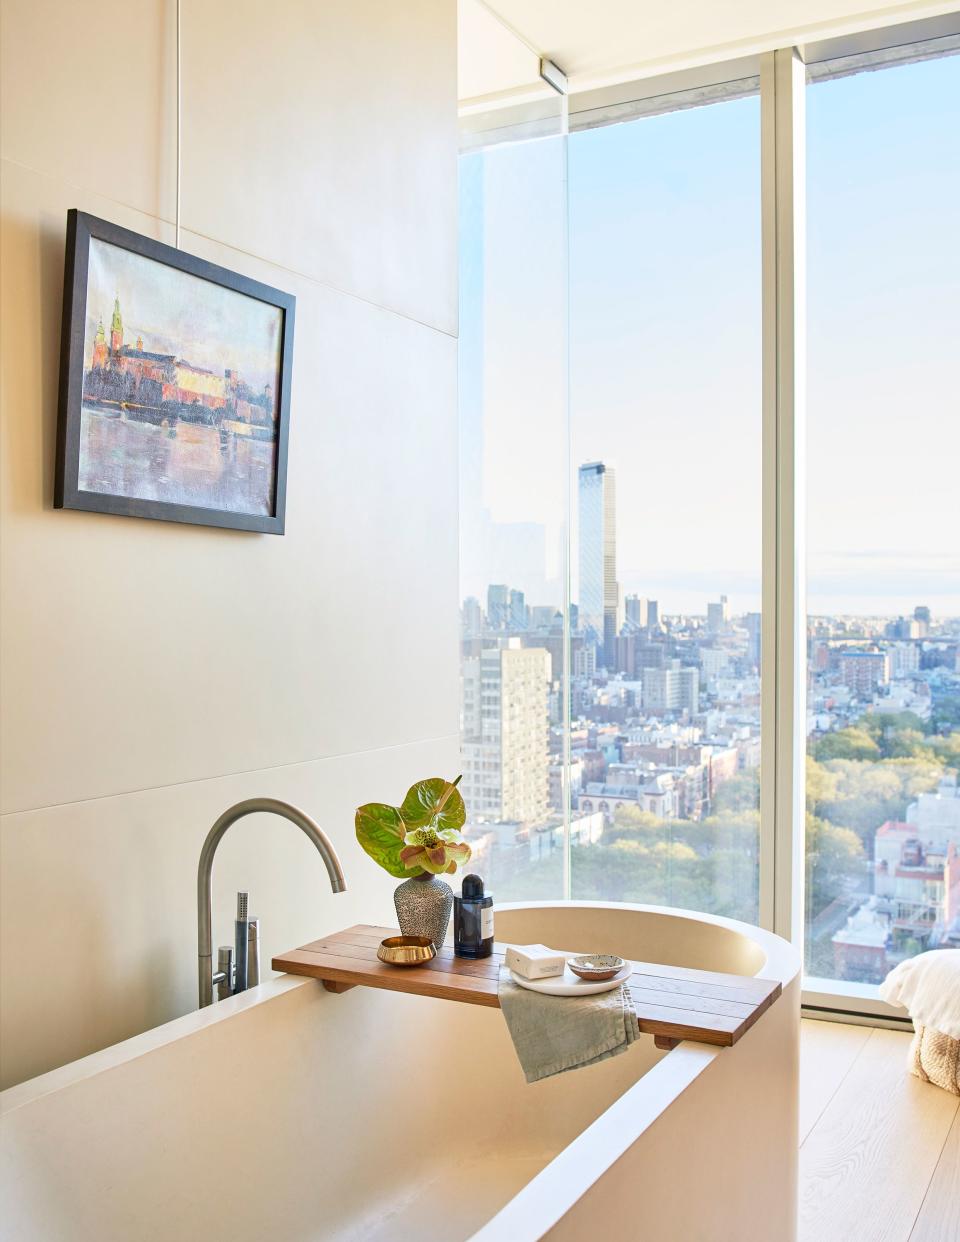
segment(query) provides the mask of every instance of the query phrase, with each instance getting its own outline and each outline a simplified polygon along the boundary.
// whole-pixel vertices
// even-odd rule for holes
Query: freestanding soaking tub
[[[799,956],[786,942],[753,927],[714,917],[641,906],[548,903],[497,908],[498,940],[615,952],[631,958],[780,980],[784,992],[732,1048],[686,1043],[662,1053],[646,1035],[623,1056],[531,1086],[525,1084],[499,1010],[361,987],[336,996],[314,981],[284,977],[2,1093],[2,1237],[22,1242],[266,1242],[349,1240],[518,1242],[613,1237],[669,1242],[788,1242],[795,1237]]]

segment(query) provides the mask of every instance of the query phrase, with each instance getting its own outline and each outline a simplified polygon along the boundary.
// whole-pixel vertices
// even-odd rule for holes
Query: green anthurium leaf
[[[356,836],[364,851],[391,875],[398,878],[407,878],[419,872],[419,868],[405,868],[399,854],[403,848],[404,825],[400,810],[387,804],[371,803],[357,808],[355,819]]]
[[[450,782],[442,778],[431,778],[417,783],[409,789],[400,808],[400,814],[407,829],[429,827],[438,832],[449,829],[460,830],[466,821],[466,811],[462,797],[456,786],[461,778],[457,777],[456,781]]]
[[[461,777],[451,782],[439,777],[419,782],[410,788],[400,808],[377,802],[358,807],[355,821],[357,838],[365,852],[390,874],[398,878],[453,871],[470,857],[470,847],[459,840],[459,831],[466,821],[466,809],[457,787]]]

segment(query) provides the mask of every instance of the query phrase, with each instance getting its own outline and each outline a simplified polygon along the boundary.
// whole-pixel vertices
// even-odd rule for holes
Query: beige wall
[[[195,1005],[195,866],[209,823],[233,800],[262,793],[293,800],[315,815],[340,849],[350,891],[334,899],[319,858],[292,825],[267,819],[238,824],[223,843],[215,875],[215,944],[230,940],[233,892],[248,886],[267,956],[355,920],[389,917],[391,886],[353,841],[352,808],[368,799],[398,800],[412,779],[453,770],[457,760],[456,615],[456,0],[183,1],[182,246],[193,253],[294,293],[298,299],[288,476],[287,535],[279,538],[51,509],[65,213],[74,206],[172,244],[175,195],[175,26],[172,0],[127,0],[92,8],[65,0],[3,0],[2,129],[2,890],[0,894],[4,1087],[187,1011]]]

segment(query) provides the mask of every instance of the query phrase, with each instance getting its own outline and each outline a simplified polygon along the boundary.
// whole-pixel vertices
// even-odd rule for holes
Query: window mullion
[[[803,931],[804,787],[806,627],[804,541],[804,234],[804,64],[794,48],[766,54],[761,61],[763,356],[763,559],[760,922],[800,946]]]

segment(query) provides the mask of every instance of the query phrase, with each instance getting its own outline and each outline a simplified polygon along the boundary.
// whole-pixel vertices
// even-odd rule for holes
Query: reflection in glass
[[[469,815],[466,836],[475,851],[471,869],[481,874],[495,899],[563,897],[566,841],[563,771],[564,736],[563,679],[566,579],[566,267],[565,138],[554,134],[536,141],[490,147],[461,157],[460,188],[461,262],[460,370],[461,502],[461,716],[462,788]]]

